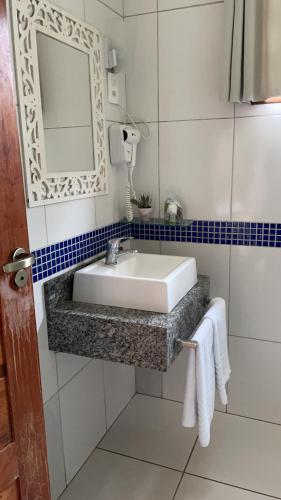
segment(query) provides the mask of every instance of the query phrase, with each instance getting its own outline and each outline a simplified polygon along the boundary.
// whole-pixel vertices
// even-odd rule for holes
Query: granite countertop
[[[45,283],[45,297],[48,326],[49,348],[54,351],[74,354],[134,365],[140,367],[166,371],[181,349],[181,345],[175,339],[180,338],[185,339],[191,336],[204,313],[209,297],[209,278],[205,276],[198,276],[198,282],[177,305],[171,312],[167,314],[121,308],[77,302],[72,301],[73,278],[76,270],[66,273]]]

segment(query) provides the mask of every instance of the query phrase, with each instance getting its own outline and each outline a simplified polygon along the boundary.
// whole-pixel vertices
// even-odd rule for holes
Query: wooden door
[[[46,500],[50,498],[49,489],[42,397],[41,391],[36,328],[35,323],[31,276],[30,271],[29,282],[24,288],[17,288],[14,283],[14,275],[3,273],[3,265],[11,261],[11,254],[18,247],[28,248],[28,238],[17,126],[16,111],[13,94],[11,64],[11,52],[5,0],[0,0],[0,500]]]

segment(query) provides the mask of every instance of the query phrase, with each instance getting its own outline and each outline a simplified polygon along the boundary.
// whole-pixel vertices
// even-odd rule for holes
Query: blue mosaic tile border
[[[33,283],[51,276],[60,271],[65,270],[87,259],[95,256],[106,250],[108,239],[124,236],[132,236],[136,239],[143,240],[214,244],[281,248],[281,224],[275,223],[264,223],[217,221],[205,221],[197,220],[188,225],[171,226],[163,224],[152,224],[119,222],[72,238],[34,251],[36,261],[32,269]]]
[[[45,278],[49,277],[58,272],[66,269],[98,254],[106,250],[107,241],[112,238],[130,235],[130,227],[128,223],[124,222],[119,222],[72,238],[34,251],[33,253],[36,258],[36,262],[32,268],[33,282],[39,281]]]
[[[158,224],[143,224],[135,223],[131,225],[131,235],[137,239],[144,240],[184,242],[213,244],[270,247],[281,247],[281,224],[271,223],[238,222],[220,221],[205,221],[197,220],[186,226],[179,225],[173,226]]]

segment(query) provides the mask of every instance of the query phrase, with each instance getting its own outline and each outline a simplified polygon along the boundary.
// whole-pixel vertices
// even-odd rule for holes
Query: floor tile
[[[183,470],[193,446],[196,438],[195,430],[186,429],[181,426],[182,409],[182,404],[145,396],[137,395],[122,414],[109,431],[100,444],[100,448],[113,451],[161,465],[173,468],[179,470]]]
[[[245,500],[266,500],[268,497],[236,488],[204,479],[191,476],[185,475],[180,485],[180,487],[174,500]]]
[[[92,455],[68,488],[62,496],[60,500],[104,500],[171,500],[175,491],[180,478],[180,473],[118,455],[110,453],[100,450],[96,450]]]
[[[281,452],[281,426],[257,421],[245,418],[220,413],[216,413],[211,436],[211,445],[207,448],[201,448],[197,443],[186,472],[261,493],[281,498],[281,478],[280,474]]]

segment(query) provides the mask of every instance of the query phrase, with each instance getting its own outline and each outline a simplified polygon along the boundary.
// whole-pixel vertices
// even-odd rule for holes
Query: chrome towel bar
[[[187,340],[177,339],[177,342],[180,343],[183,348],[187,348],[196,349],[198,346],[198,342],[194,340],[188,339]]]

